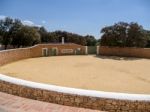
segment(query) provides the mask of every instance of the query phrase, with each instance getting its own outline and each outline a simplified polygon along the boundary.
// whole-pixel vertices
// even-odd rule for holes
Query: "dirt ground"
[[[28,59],[15,62],[0,67],[0,73],[19,78],[32,81],[45,83],[62,86],[77,88],[96,90],[105,91],[117,92],[134,93],[139,93],[150,94],[150,59],[135,58],[115,57],[109,57],[101,56],[97,57],[93,55],[87,55],[89,56],[82,55],[84,56],[65,56],[45,57]]]

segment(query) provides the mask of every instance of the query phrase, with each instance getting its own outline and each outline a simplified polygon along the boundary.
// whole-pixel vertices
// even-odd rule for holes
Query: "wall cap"
[[[77,89],[75,88],[64,87],[52,85],[40,83],[29,81],[28,81],[21,79],[15,78],[1,74],[0,75],[0,80],[3,81],[19,85],[26,86],[31,88],[35,88],[40,89],[52,91],[64,93],[78,95],[92,97],[104,98],[108,98],[120,100],[129,100],[136,101],[134,100],[141,101],[150,101],[150,95],[148,94],[135,94],[121,93],[111,92],[107,92],[92,90]]]
[[[33,46],[26,47],[22,48],[16,48],[12,49],[0,50],[0,54],[2,52],[12,51],[26,49],[30,49],[38,46],[51,45],[63,46],[70,45],[74,45],[82,47],[85,47],[83,46],[78,44],[72,43],[67,43],[63,44],[59,43],[46,43],[48,44],[44,43],[46,44],[42,43],[44,44],[37,44]]]
[[[119,48],[124,49],[128,48],[133,49],[150,49],[150,48],[146,48],[138,47],[125,47],[113,46],[100,46],[100,48]]]

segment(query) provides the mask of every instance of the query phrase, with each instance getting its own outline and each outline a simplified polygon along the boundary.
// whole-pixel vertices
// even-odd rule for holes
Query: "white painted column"
[[[87,56],[88,52],[88,46],[85,46],[85,53]]]
[[[97,46],[97,55],[99,55],[99,46]]]
[[[62,44],[64,44],[64,37],[62,37]]]
[[[77,51],[76,50],[75,51],[74,50],[75,56]]]

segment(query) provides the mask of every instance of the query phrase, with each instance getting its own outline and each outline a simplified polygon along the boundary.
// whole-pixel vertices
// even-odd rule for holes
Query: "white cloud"
[[[3,15],[0,15],[0,20],[3,19],[5,19],[7,17]]]
[[[33,26],[42,27],[42,25],[41,25],[35,25]]]
[[[32,21],[28,20],[25,20],[21,22],[25,25],[34,26],[34,23]]]
[[[41,27],[43,25],[36,24],[33,22],[29,20],[23,20],[21,21],[23,25],[34,26]],[[0,20],[2,20],[6,18],[8,16],[0,15]],[[47,22],[43,20],[42,22],[43,24]]]
[[[44,20],[41,22],[44,24],[47,22]]]
[[[41,27],[41,25],[36,24],[33,22],[29,20],[25,20],[21,22],[24,24],[22,25],[34,26]]]

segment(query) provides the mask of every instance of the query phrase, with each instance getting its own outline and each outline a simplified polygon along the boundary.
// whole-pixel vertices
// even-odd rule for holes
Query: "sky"
[[[111,25],[120,21],[129,22],[137,22],[144,27],[144,29],[150,30],[150,0],[0,0],[0,19],[3,19],[5,17],[17,18],[21,20],[24,24],[40,26],[44,26],[48,31],[53,31],[57,30],[68,31],[73,33],[77,33],[81,35],[94,35],[97,39],[101,37],[100,31],[103,27]]]

